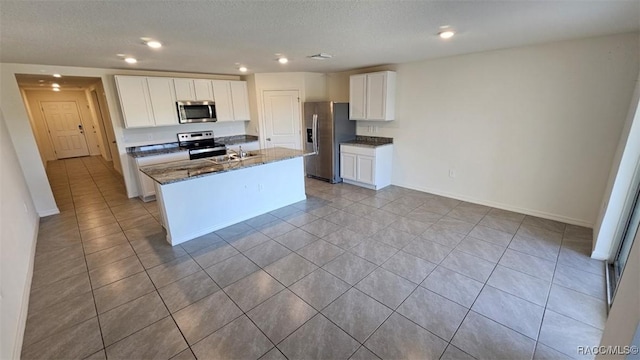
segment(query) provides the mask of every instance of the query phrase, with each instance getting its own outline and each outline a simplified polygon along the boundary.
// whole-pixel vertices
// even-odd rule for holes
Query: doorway
[[[77,157],[90,155],[81,118],[77,103],[74,101],[62,101],[58,102],[50,101],[42,101],[40,104],[51,141],[53,145],[55,154],[58,159]]]
[[[103,153],[102,154],[105,160],[110,161],[112,160],[112,156],[110,142],[107,135],[107,131],[105,125],[105,120],[103,112],[100,103],[98,94],[96,89],[91,89],[91,99],[95,114],[98,125],[100,127],[100,131],[101,141],[103,145],[101,149]]]
[[[263,99],[265,141],[264,144],[266,148],[281,147],[302,150],[301,130],[301,115],[299,99],[299,91],[295,90],[265,90],[262,95]]]

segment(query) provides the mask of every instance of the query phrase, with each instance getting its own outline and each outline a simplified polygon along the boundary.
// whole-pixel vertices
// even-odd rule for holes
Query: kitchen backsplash
[[[196,124],[182,124],[174,126],[147,128],[137,128],[123,129],[123,142],[126,147],[173,142],[177,141],[176,133],[213,130],[215,136],[217,137],[246,134],[245,124],[248,122],[238,121],[233,122],[200,123]]]

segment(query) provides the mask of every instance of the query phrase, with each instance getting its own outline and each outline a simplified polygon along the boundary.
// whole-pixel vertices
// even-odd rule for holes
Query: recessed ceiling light
[[[247,72],[248,69],[246,67],[242,66],[237,69],[241,72]]]
[[[52,90],[57,92],[60,91],[60,88],[53,88]]]
[[[456,33],[452,30],[444,30],[442,31],[441,31],[437,34],[443,39],[448,39],[454,36],[455,34]]]
[[[160,41],[150,40],[152,41],[147,41],[146,44],[148,46],[155,49],[160,48],[162,47],[162,43],[158,42]]]
[[[325,53],[321,53],[317,54],[309,56],[308,57],[315,60],[322,60],[331,59],[332,57],[332,55]]]
[[[282,64],[284,64],[288,63],[288,59],[285,57],[280,57],[279,59],[278,57],[278,62]]]
[[[52,83],[51,87],[52,86],[54,88],[58,88],[61,86],[57,83]]]
[[[137,59],[136,59],[132,57],[128,57],[124,59],[126,63],[133,64],[137,63]]]
[[[61,74],[55,73],[57,74],[53,74],[53,77],[57,78],[61,78],[62,77]]]
[[[44,80],[38,80],[38,82],[43,83],[46,81]]]

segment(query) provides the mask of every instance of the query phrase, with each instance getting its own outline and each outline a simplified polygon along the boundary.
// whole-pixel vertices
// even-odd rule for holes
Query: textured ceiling
[[[330,72],[383,64],[398,63],[561,40],[635,31],[640,28],[640,1],[315,1],[27,1],[0,1],[0,62],[108,68],[127,68],[208,73],[239,74],[236,63],[246,65],[251,72],[305,71]],[[443,25],[449,25],[457,31],[457,36],[445,42],[435,35]],[[157,39],[166,44],[162,49],[154,50],[142,45],[141,36]],[[132,66],[125,64],[118,56],[119,52],[139,58],[139,63]],[[334,59],[319,61],[306,57],[321,52],[332,54]],[[289,64],[282,65],[275,61],[277,52],[290,58]]]

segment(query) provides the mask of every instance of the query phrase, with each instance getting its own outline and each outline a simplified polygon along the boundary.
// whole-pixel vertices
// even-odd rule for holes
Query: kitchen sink
[[[222,165],[223,164],[235,163],[254,158],[262,156],[262,154],[254,152],[247,152],[247,154],[242,158],[236,154],[230,154],[212,157],[207,159],[216,164]]]

